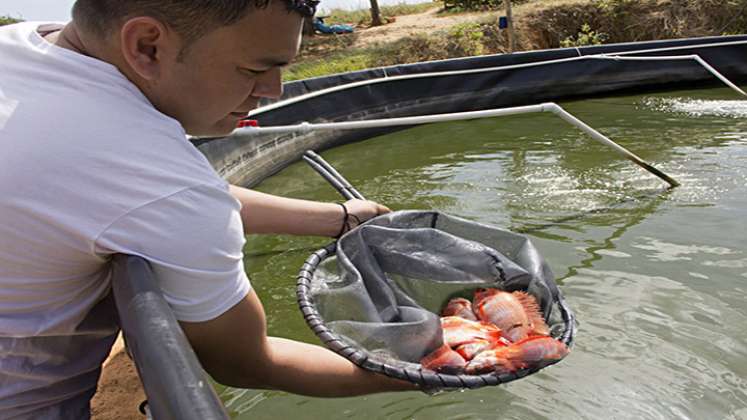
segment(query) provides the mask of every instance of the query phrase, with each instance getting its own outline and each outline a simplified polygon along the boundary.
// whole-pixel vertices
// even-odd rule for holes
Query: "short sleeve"
[[[143,205],[120,217],[99,235],[95,244],[97,253],[104,254],[121,253],[140,256],[149,261],[165,298],[179,321],[201,322],[213,319],[224,313],[244,298],[251,288],[243,267],[243,248],[245,241],[240,214],[240,203],[229,193],[227,185],[201,185],[186,189]]]

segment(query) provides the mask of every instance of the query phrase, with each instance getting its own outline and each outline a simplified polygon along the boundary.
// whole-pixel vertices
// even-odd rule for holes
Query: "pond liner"
[[[585,59],[580,61],[574,58],[602,54],[625,54],[629,56],[649,56],[698,55],[733,82],[747,81],[747,35],[617,44],[464,58],[379,68],[287,83],[281,101],[301,97],[298,102],[272,109],[281,102],[266,102],[250,115],[262,126],[286,125],[304,122],[320,123],[471,111],[632,92],[713,86],[722,83],[700,64],[693,60],[643,61]],[[267,134],[237,133],[220,139],[196,139],[192,140],[222,176],[234,185],[253,186],[300,158],[306,149],[319,151],[347,143],[363,140],[402,129],[389,127],[344,132]],[[342,85],[365,82],[371,82],[313,97],[303,96]],[[458,72],[436,76],[418,77],[435,72]],[[485,70],[504,66],[520,66],[507,69]],[[409,76],[413,78],[398,79],[394,76]]]

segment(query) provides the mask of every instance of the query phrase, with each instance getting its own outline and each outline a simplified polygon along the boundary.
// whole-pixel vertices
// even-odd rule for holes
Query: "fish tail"
[[[512,361],[507,358],[505,352],[490,350],[481,353],[474,359],[466,365],[465,372],[469,374],[479,374],[493,372],[500,374],[514,371],[518,368]]]
[[[447,371],[458,371],[464,368],[466,362],[462,356],[453,350],[448,345],[444,344],[428,355],[422,358],[420,362],[423,368],[433,370],[438,372]]]

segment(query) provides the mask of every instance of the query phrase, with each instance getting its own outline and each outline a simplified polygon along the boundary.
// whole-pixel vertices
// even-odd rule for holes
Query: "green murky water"
[[[317,399],[276,392],[217,388],[235,419],[311,418],[460,419],[504,418],[747,419],[747,101],[739,101],[729,89],[712,89],[587,100],[562,104],[568,111],[681,181],[682,187],[666,192],[665,184],[549,114],[423,126],[325,152],[324,156],[366,196],[398,209],[435,209],[482,222],[527,232],[547,259],[580,323],[575,349],[564,361],[533,376],[503,386],[429,396],[415,392],[340,399]],[[327,241],[317,238],[251,237],[246,247],[246,267],[266,307],[270,334],[315,343],[319,342],[306,326],[295,304],[295,276],[306,255]],[[340,200],[335,191],[301,162],[261,184],[261,191],[308,199]]]

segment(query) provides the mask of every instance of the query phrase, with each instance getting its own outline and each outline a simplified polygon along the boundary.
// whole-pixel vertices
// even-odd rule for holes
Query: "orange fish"
[[[503,331],[505,337],[513,342],[517,342],[531,335],[549,335],[549,329],[545,323],[538,305],[534,297],[524,292],[515,292],[511,293],[495,289],[476,289],[473,306],[475,312],[480,320],[493,323]]]
[[[461,373],[466,365],[466,361],[460,354],[453,350],[448,345],[444,344],[428,355],[421,359],[421,364],[423,368],[429,369],[437,372],[448,373]]]
[[[519,369],[536,367],[544,362],[560,360],[569,353],[567,346],[561,342],[548,336],[533,336],[506,347],[496,347],[489,350],[485,350],[476,355],[465,368],[465,372],[469,374],[478,374],[493,371],[497,373],[504,373],[513,372]]]
[[[509,341],[502,337],[500,337],[497,341],[477,340],[463,344],[455,348],[455,351],[461,355],[465,360],[469,361],[482,351],[501,346],[506,346],[511,345]]]
[[[443,332],[443,340],[449,347],[453,348],[479,340],[484,340],[493,343],[499,341],[502,336],[501,330],[493,324],[477,321],[471,321],[467,319],[456,316],[441,317],[441,325]]]
[[[470,301],[466,299],[462,298],[455,298],[450,300],[446,306],[442,311],[441,316],[445,317],[450,316],[457,316],[474,321],[478,320],[472,309],[472,305]]]

